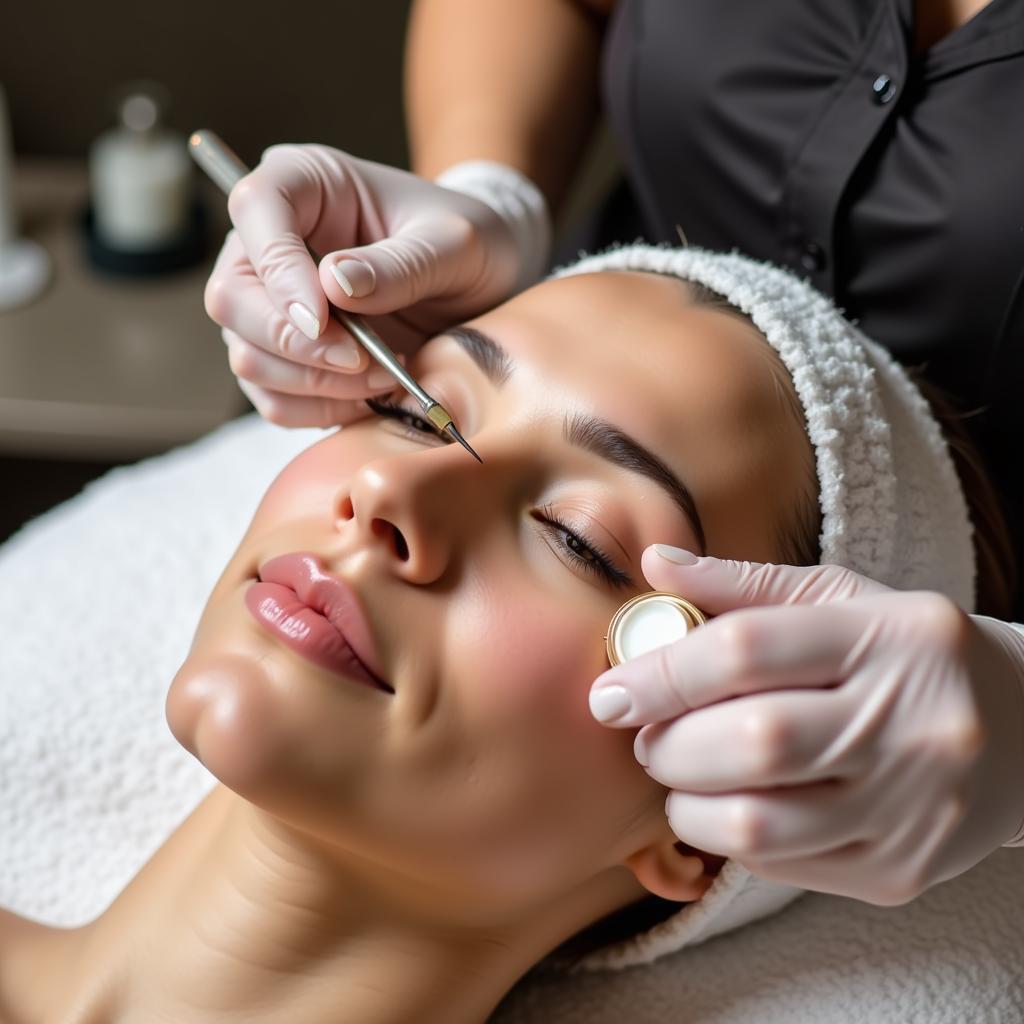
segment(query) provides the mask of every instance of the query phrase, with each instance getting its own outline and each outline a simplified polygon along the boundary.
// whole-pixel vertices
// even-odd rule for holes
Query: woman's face
[[[804,431],[781,392],[768,347],[747,323],[725,312],[692,306],[681,282],[648,274],[606,273],[546,282],[472,322],[474,331],[436,337],[411,361],[411,372],[452,414],[484,463],[435,435],[403,392],[388,399],[410,412],[404,421],[376,414],[321,441],[292,461],[272,484],[204,611],[191,652],[170,689],[167,714],[175,734],[221,781],[247,799],[417,891],[513,902],[547,899],[622,861],[644,844],[671,838],[663,814],[664,792],[632,758],[633,733],[597,725],[588,712],[589,684],[607,667],[603,639],[609,619],[624,599],[649,588],[640,571],[641,551],[655,541],[740,559],[779,560],[779,535],[792,518],[813,467]],[[309,610],[297,609],[295,573],[343,580],[361,607],[366,637],[345,610],[343,631],[393,693],[315,663],[302,636]],[[320,610],[348,599],[335,595],[310,601]]]

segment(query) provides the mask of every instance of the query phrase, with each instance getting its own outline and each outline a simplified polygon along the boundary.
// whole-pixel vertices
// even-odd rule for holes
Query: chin
[[[291,745],[282,731],[279,700],[268,677],[256,659],[233,655],[193,655],[188,657],[173,679],[165,702],[165,713],[169,728],[177,741],[203,764],[220,782],[244,796],[261,790],[278,774],[282,761]]]

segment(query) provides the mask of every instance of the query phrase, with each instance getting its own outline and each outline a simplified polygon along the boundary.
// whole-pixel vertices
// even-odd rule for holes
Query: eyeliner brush
[[[453,419],[444,407],[425,391],[405,369],[390,348],[360,315],[343,310],[329,303],[330,315],[351,333],[378,363],[386,368],[392,375],[420,404],[423,414],[440,433],[446,433],[461,445],[479,462],[483,461],[460,433]],[[211,130],[199,130],[191,134],[188,144],[190,155],[200,167],[227,195],[237,181],[248,173],[248,169],[236,154]],[[314,262],[319,264],[320,258],[307,244],[306,248]]]

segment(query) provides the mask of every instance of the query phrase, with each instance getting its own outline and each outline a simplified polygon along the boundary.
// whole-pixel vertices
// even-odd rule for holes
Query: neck
[[[914,49],[917,54],[923,53],[944,37],[971,19],[989,4],[992,0],[915,0],[915,16]]]
[[[56,933],[45,962],[37,946],[32,955],[59,971],[61,986],[43,1017],[81,1024],[163,1019],[211,1024],[243,1015],[248,1024],[297,1019],[309,1024],[347,1019],[376,1024],[422,1020],[459,1024],[483,1021],[518,977],[553,946],[593,918],[624,901],[630,882],[605,887],[595,914],[594,891],[583,891],[545,920],[532,919],[487,929],[449,926],[435,916],[409,913],[382,897],[371,873],[340,864],[317,844],[218,785],[100,918],[74,933]],[[42,974],[38,969],[27,973],[36,987]]]

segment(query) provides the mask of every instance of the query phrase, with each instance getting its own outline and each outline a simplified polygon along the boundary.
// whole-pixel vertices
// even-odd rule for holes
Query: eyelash
[[[571,561],[586,571],[599,575],[614,587],[625,587],[632,583],[631,577],[616,567],[604,552],[595,544],[574,530],[560,518],[550,505],[543,505],[536,517],[548,527],[550,533],[556,537],[559,546]],[[583,556],[573,545],[584,549],[590,557]]]
[[[364,399],[367,405],[376,415],[394,420],[405,426],[410,437],[417,437],[425,434],[449,444],[455,443],[452,439],[436,430],[429,421],[410,410],[390,401],[372,398]]]
[[[543,505],[535,517],[546,526],[567,558],[585,571],[599,576],[614,587],[626,587],[632,583],[631,577],[617,567],[599,546],[580,534],[563,521],[550,505]],[[407,436],[414,437],[429,435],[448,444],[454,443],[450,438],[441,434],[426,420],[410,410],[389,401],[371,398],[365,400],[367,405],[376,415],[394,420],[407,428]]]

